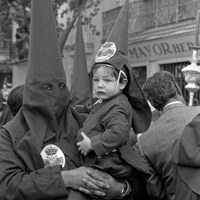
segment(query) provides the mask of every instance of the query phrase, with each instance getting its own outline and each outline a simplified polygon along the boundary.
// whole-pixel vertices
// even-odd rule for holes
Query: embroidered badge
[[[57,165],[61,165],[63,168],[65,165],[65,157],[61,149],[55,145],[51,144],[50,144],[46,146],[42,149],[41,154],[42,157],[45,165],[45,167],[53,166]]]
[[[105,61],[109,59],[115,54],[116,50],[116,46],[114,42],[107,42],[103,44],[103,45],[98,51],[95,58],[95,62],[100,62]]]

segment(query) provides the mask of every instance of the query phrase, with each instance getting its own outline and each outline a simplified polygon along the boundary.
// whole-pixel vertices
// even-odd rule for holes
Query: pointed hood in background
[[[77,21],[76,28],[75,51],[74,56],[73,72],[72,77],[72,84],[70,92],[72,105],[79,104],[87,104],[91,100],[92,94],[91,89],[89,83],[89,78],[87,69],[87,65],[85,49],[83,37],[82,26],[81,22],[81,18],[80,15]]]
[[[106,41],[96,54],[95,61],[93,64],[92,69],[99,65],[103,64],[107,64],[111,65],[118,70],[123,70],[127,75],[128,79],[128,83],[123,91],[123,92],[127,97],[133,109],[133,117],[132,126],[136,134],[137,133],[141,133],[147,130],[151,122],[151,111],[148,103],[140,86],[139,85],[134,73],[133,69],[130,65],[128,61],[128,36],[129,14],[129,1],[127,0],[121,10],[119,15],[107,40]]]
[[[67,26],[65,30],[63,31],[59,37],[59,44],[61,51],[62,52],[64,48],[66,41],[70,33],[71,29],[72,29],[74,24],[76,20],[79,15],[78,13],[70,22]]]
[[[30,112],[28,117],[30,122],[32,121],[31,116],[36,112],[41,114],[48,123],[50,127],[55,129],[57,126],[58,119],[61,114],[65,112],[67,106],[69,101],[69,93],[68,89],[66,85],[66,75],[64,70],[60,48],[58,42],[58,37],[56,29],[56,25],[52,6],[50,0],[32,0],[31,9],[31,15],[30,38],[30,44],[28,64],[28,69],[25,82],[24,94],[23,103],[23,109]]]

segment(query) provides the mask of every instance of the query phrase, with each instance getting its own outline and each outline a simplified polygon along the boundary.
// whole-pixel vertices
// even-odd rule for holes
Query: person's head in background
[[[7,100],[7,104],[8,104],[11,111],[14,117],[20,109],[22,105],[23,97],[24,85],[20,85],[16,87],[11,90],[8,96]]]
[[[95,93],[96,97],[103,100],[108,99],[117,94],[121,92],[125,87],[127,83],[127,77],[124,71],[120,70],[120,71],[115,69],[113,66],[106,64],[99,64],[95,66],[94,66],[92,71],[93,81],[93,89]]]
[[[143,90],[146,95],[147,98],[150,102],[153,107],[159,111],[162,111],[167,103],[168,103],[174,100],[178,100],[183,102],[184,103],[185,103],[180,89],[173,75],[169,72],[165,71],[160,71],[162,72],[157,72],[147,79],[143,86]]]

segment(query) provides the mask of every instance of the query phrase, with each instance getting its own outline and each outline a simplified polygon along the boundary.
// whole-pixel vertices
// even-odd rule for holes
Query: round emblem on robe
[[[103,44],[103,45],[98,51],[95,58],[95,62],[101,62],[105,61],[109,59],[115,54],[116,50],[116,46],[114,42],[107,42]]]
[[[41,154],[42,157],[45,165],[45,167],[53,166],[57,165],[61,165],[63,168],[65,165],[65,157],[61,149],[55,145],[51,144],[50,144],[46,146],[42,149]]]

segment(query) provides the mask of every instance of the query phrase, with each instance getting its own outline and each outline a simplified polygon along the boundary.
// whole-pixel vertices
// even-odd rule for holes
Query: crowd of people
[[[174,77],[170,72],[164,71],[157,72],[147,79],[142,88],[139,85],[128,60],[128,25],[129,17],[127,0],[124,5],[107,40],[97,52],[91,67],[91,71],[88,77],[87,94],[82,90],[69,90],[66,84],[66,76],[62,61],[61,48],[58,39],[51,1],[47,0],[32,0],[31,13],[31,28],[28,67],[25,83],[13,89],[10,93],[7,100],[7,110],[12,116],[1,123],[0,136],[0,200],[42,200],[47,199],[58,200],[65,199],[72,200],[115,199],[132,200],[196,200],[200,198],[199,175],[200,159],[199,154],[200,106],[191,107],[187,106],[180,89]],[[93,99],[88,100],[90,88],[89,77],[92,78]],[[77,39],[82,38],[80,26],[80,20],[78,26]],[[150,105],[157,110],[156,116],[152,117],[154,113],[150,110]]]

